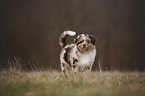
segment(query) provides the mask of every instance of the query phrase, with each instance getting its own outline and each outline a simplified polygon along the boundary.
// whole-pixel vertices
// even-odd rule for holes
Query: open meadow
[[[92,72],[87,76],[80,74],[71,74],[67,77],[59,72],[55,70],[48,71],[42,72],[43,71],[24,72],[13,69],[8,69],[10,70],[4,70],[0,72],[0,96],[145,96],[145,72],[117,72],[119,71],[111,72],[97,72],[99,71]]]
[[[145,96],[145,0],[0,0],[0,96]],[[77,73],[71,73],[61,74],[61,69],[63,71],[62,64],[66,73],[68,68],[75,71],[87,71],[93,69],[89,74]]]

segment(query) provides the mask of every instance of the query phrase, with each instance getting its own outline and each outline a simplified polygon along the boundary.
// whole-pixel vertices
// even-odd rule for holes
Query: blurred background
[[[61,49],[58,43],[59,37],[61,33],[65,30],[71,30],[76,31],[78,35],[82,33],[91,34],[97,38],[96,46],[98,51],[98,53],[93,69],[98,71],[98,59],[100,62],[102,70],[109,70],[132,71],[145,71],[145,10],[145,2],[140,0],[1,0],[0,3],[0,68],[3,69],[8,68],[9,62],[14,62],[16,57],[20,62],[24,68],[29,69],[34,66],[40,66],[46,70],[50,68],[56,69],[60,69],[59,58],[59,54]],[[73,41],[73,38],[68,37],[68,43]]]

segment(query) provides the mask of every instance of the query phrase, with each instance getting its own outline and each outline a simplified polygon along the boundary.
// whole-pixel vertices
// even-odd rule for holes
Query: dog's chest
[[[78,64],[80,66],[89,66],[87,67],[91,66],[91,65],[94,61],[96,54],[96,50],[92,50],[91,52],[81,53],[82,52],[77,52],[77,56],[79,61]]]

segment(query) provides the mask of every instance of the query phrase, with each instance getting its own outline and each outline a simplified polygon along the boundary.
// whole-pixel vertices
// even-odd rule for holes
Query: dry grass
[[[16,57],[14,62],[9,62],[10,68],[7,70],[0,71],[0,96],[145,96],[145,72],[116,72],[118,71],[110,72],[105,72],[99,71],[101,72],[94,71],[96,72],[92,72],[88,75],[78,74],[73,74],[71,73],[67,76],[56,70],[44,71],[39,70],[30,72],[24,72],[22,67],[21,66],[20,67],[21,63]]]
[[[32,72],[22,72],[11,68],[10,70],[6,71],[1,71],[0,74],[0,92],[1,96],[145,96],[145,73],[135,72],[123,72],[125,73],[119,72],[91,72],[90,75],[85,76],[87,75],[77,74],[78,75],[73,74],[69,74],[69,78],[59,72],[51,70],[52,71],[43,72],[39,71],[39,72],[34,71]]]

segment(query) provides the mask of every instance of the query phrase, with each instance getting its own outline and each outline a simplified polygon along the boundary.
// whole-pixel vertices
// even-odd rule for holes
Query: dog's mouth
[[[83,52],[89,51],[93,49],[94,48],[92,44],[79,44],[78,47],[79,50]]]
[[[89,48],[89,46],[85,45],[84,44],[82,48],[85,50],[88,50]]]

